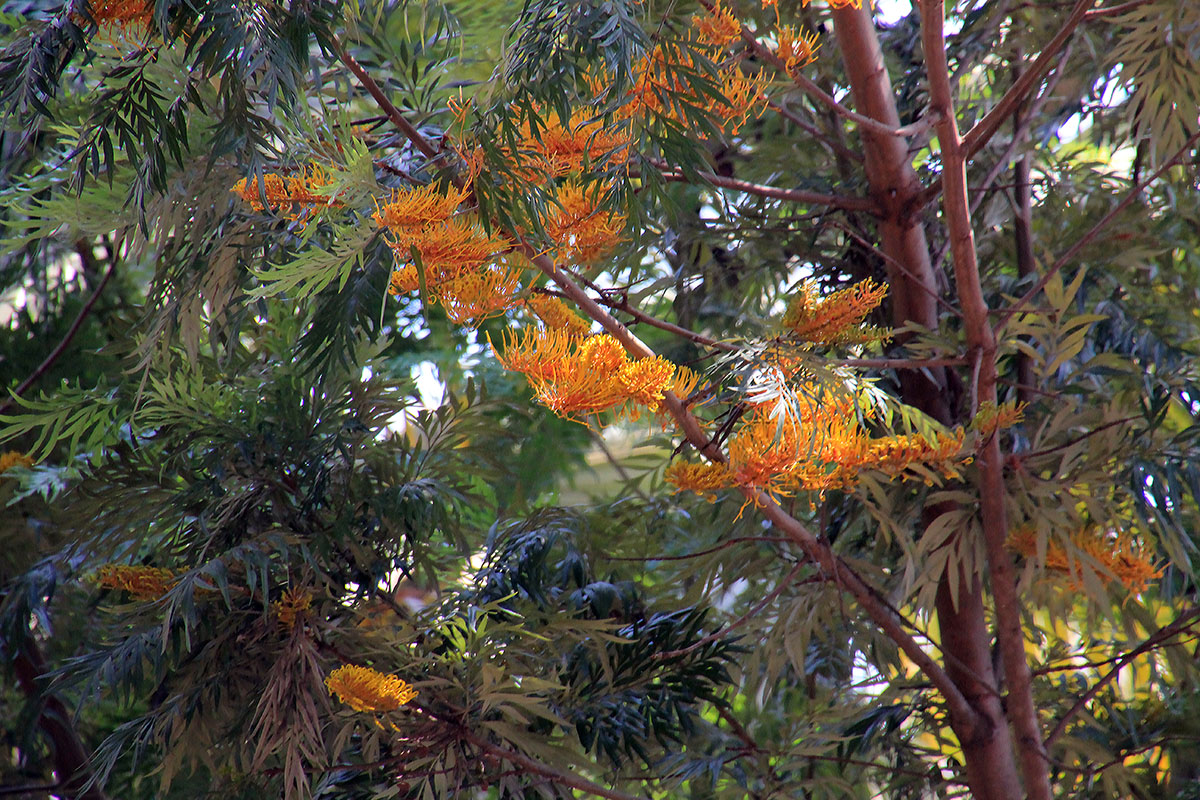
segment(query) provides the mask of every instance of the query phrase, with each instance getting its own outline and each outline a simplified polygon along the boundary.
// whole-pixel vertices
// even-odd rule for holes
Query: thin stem
[[[993,108],[962,137],[964,158],[968,160],[991,139],[1001,126],[1014,112],[1034,86],[1045,75],[1055,57],[1084,19],[1092,0],[1076,0],[1074,7],[1062,27],[1045,47],[1031,66],[1020,77]]]
[[[874,214],[879,213],[876,204],[869,198],[834,195],[795,189],[785,189],[722,176],[706,171],[697,171],[696,174],[712,185],[730,189],[757,196],[808,204],[819,204],[852,211],[859,211]],[[665,161],[654,158],[647,158],[647,162],[659,170],[663,178],[670,182],[689,182],[690,178],[681,171],[668,165]]]
[[[994,328],[997,334],[1002,331],[1010,318],[1042,291],[1051,278],[1065,266],[1088,244],[1109,226],[1112,221],[1139,196],[1149,184],[1156,180],[1186,154],[1200,139],[1200,130],[1190,137],[1178,151],[1145,180],[1135,186],[1122,200],[1054,262],[1037,283],[1007,309],[1006,308]]]
[[[837,155],[860,164],[863,162],[863,156],[836,140],[816,126],[808,122],[784,105],[768,98],[766,102],[767,106],[805,132],[819,139],[830,148]]]
[[[1152,634],[1138,647],[1119,658],[1109,671],[1091,687],[1067,710],[1044,741],[1047,748],[1064,733],[1069,722],[1077,714],[1110,682],[1117,676],[1121,669],[1142,654],[1156,648],[1162,642],[1184,631],[1200,619],[1200,604],[1190,608],[1171,624],[1160,628]]]
[[[75,319],[60,341],[55,347],[29,376],[11,392],[12,396],[0,405],[0,414],[7,412],[23,394],[53,366],[62,355],[76,335],[117,268],[118,260],[115,252],[111,257],[109,266],[95,289],[85,302]]]

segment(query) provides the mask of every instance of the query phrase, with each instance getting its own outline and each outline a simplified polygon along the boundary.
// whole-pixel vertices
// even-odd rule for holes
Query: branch
[[[1093,9],[1089,11],[1084,15],[1086,20],[1098,19],[1107,16],[1121,14],[1135,9],[1152,1],[1150,0],[1133,0],[1115,6]]]
[[[964,158],[968,160],[987,143],[1005,121],[1010,118],[1034,86],[1046,74],[1055,56],[1083,21],[1092,0],[1076,0],[1075,5],[1063,26],[1042,51],[1029,69],[1022,74],[993,108],[962,137]]]
[[[1004,312],[994,328],[998,335],[1010,318],[1033,299],[1045,286],[1053,276],[1065,266],[1088,244],[1098,235],[1107,228],[1112,221],[1141,194],[1148,185],[1158,178],[1188,152],[1200,139],[1200,130],[1190,137],[1178,151],[1145,180],[1138,184],[1111,210],[1073,245],[1055,261],[1038,282]]]
[[[968,345],[978,356],[978,383],[971,388],[978,402],[997,402],[996,339],[988,321],[988,308],[982,290],[970,212],[966,173],[967,145],[959,135],[949,77],[944,34],[944,0],[923,0],[921,7],[921,32],[932,106],[943,115],[936,133],[942,155],[943,205],[954,264],[954,271]],[[1032,694],[1032,679],[1026,656],[1015,567],[1005,545],[1009,529],[1005,506],[1004,459],[998,437],[990,437],[979,452],[979,509],[990,576],[997,636],[1010,691],[1006,711],[1018,742],[1018,756],[1025,789],[1030,800],[1051,800],[1052,796],[1039,721]]]
[[[24,393],[53,366],[65,351],[77,333],[107,284],[115,272],[118,260],[115,254],[111,258],[109,266],[96,288],[84,303],[77,316],[58,344],[26,379],[11,392],[11,396],[0,406],[0,414],[7,412]]]
[[[745,624],[756,616],[785,590],[791,586],[796,576],[807,562],[800,562],[795,565],[777,586],[743,615],[723,628],[704,637],[689,646],[679,649],[659,653],[654,656],[654,660],[662,660],[679,657],[692,652],[710,643],[729,635],[729,633]],[[825,580],[821,576],[817,576],[815,580]]]
[[[1116,677],[1122,668],[1144,653],[1155,648],[1162,642],[1184,631],[1200,619],[1200,604],[1184,612],[1179,618],[1169,625],[1160,628],[1136,648],[1118,659],[1112,668],[1091,687],[1067,710],[1047,737],[1044,743],[1047,748],[1064,732],[1070,720],[1078,713],[1110,682]]]
[[[42,654],[31,634],[27,634],[22,642],[10,642],[18,648],[12,662],[21,691],[32,700],[40,700],[44,705],[37,721],[52,745],[55,773],[62,783],[60,793],[70,800],[108,800],[102,790],[92,783],[92,774],[88,765],[88,755],[72,723],[69,711],[58,697],[44,692],[41,683],[47,671]]]
[[[529,772],[547,778],[552,782],[578,790],[592,796],[606,798],[610,800],[645,800],[636,796],[616,789],[604,787],[571,773],[564,772],[548,766],[537,760],[518,752],[496,745],[462,727],[458,733],[463,739],[495,757],[505,760]]]
[[[809,204],[820,204],[851,211],[860,211],[872,214],[879,214],[877,205],[869,198],[832,195],[803,190],[780,188],[722,176],[706,171],[696,171],[698,175],[710,184],[757,196]],[[665,180],[672,182],[690,182],[690,178],[681,171],[668,165],[665,161],[655,158],[646,158],[647,162],[659,170]]]
[[[864,160],[862,155],[847,147],[816,126],[808,122],[787,107],[768,98],[766,102],[767,106],[802,130],[819,139],[837,155],[848,160],[861,164]]]

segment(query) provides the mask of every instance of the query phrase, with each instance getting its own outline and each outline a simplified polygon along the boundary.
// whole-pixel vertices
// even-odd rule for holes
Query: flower
[[[359,712],[385,712],[395,710],[409,702],[417,696],[417,692],[406,682],[394,676],[381,673],[370,668],[353,665],[344,665],[331,672],[324,682],[331,695],[336,694],[340,700]]]
[[[276,620],[283,626],[289,630],[293,629],[297,621],[308,615],[313,598],[311,593],[305,589],[294,587],[285,592],[282,599],[271,604],[271,611]]]
[[[425,227],[435,223],[444,223],[454,215],[467,196],[466,187],[443,194],[433,185],[412,189],[394,190],[385,202],[376,204],[376,210],[373,217],[378,226],[390,228],[394,233],[411,236],[420,233]]]
[[[270,173],[263,175],[261,181],[242,178],[230,189],[255,211],[264,211],[263,197],[267,202],[267,207],[274,209],[279,208],[279,213],[286,218],[294,220],[304,220],[313,213],[315,207],[332,207],[340,205],[340,200],[324,191],[331,181],[327,172],[317,164],[313,163],[292,176]]]
[[[716,499],[715,490],[732,487],[735,483],[734,477],[723,464],[701,464],[676,461],[668,467],[664,474],[664,479],[681,490],[691,491],[701,495],[711,502]]]
[[[783,327],[796,336],[818,344],[841,344],[867,342],[885,337],[886,333],[880,329],[862,324],[865,317],[881,303],[886,294],[886,287],[869,278],[849,287],[821,297],[816,281],[807,281],[802,284],[798,293],[790,302],[782,320]]]
[[[575,183],[567,183],[556,192],[553,205],[549,208],[544,224],[547,235],[556,245],[561,256],[578,263],[592,262],[611,251],[621,240],[625,218],[623,214],[606,209],[601,205],[599,193],[595,188],[587,188]]]
[[[816,33],[803,33],[790,26],[780,26],[777,31],[777,40],[776,55],[783,64],[785,71],[791,75],[796,74],[800,68],[814,61],[816,52],[819,46]]]
[[[619,342],[608,334],[595,335],[580,339],[562,330],[541,330],[526,328],[523,333],[505,336],[504,353],[497,352],[498,358],[507,369],[526,373],[538,401],[560,416],[597,413],[625,403],[658,406],[676,369],[670,362],[658,357],[630,360]]]
[[[96,576],[96,582],[102,588],[126,591],[138,600],[156,600],[168,592],[175,583],[175,575],[170,569],[136,565],[107,564],[100,567]]]
[[[737,41],[741,38],[741,25],[733,13],[719,2],[703,16],[695,15],[692,19],[692,23],[700,43],[711,47],[723,49]]]
[[[472,321],[480,322],[488,317],[503,313],[517,304],[516,296],[520,290],[521,269],[490,268],[464,274],[440,285],[436,291],[435,298],[443,305],[450,320],[458,324],[466,324]]]
[[[432,290],[482,267],[510,247],[510,242],[498,232],[486,232],[479,224],[456,216],[443,222],[431,222],[418,228],[392,227],[392,231],[399,231],[387,240],[397,259],[402,262],[412,262],[411,250],[415,248],[420,256],[427,287]],[[420,286],[416,264],[409,263],[393,272],[389,292],[399,294],[416,290]]]
[[[985,438],[995,434],[999,430],[1011,427],[1023,421],[1026,404],[1014,401],[998,404],[990,401],[986,401],[980,404],[971,425],[979,434]]]
[[[627,158],[628,135],[604,125],[602,119],[593,118],[589,109],[575,109],[564,123],[557,111],[551,112],[545,120],[539,119],[536,125],[526,118],[520,126],[522,156],[514,160],[522,165],[521,173],[534,181],[548,176],[559,177],[582,170],[585,163],[594,164],[606,160],[622,164]]]
[[[0,455],[0,475],[15,467],[28,468],[33,465],[33,460],[27,455],[18,451],[8,451]]]
[[[537,293],[526,299],[526,304],[548,329],[561,331],[572,337],[581,338],[590,334],[591,330],[589,322],[569,309],[565,303],[556,296]]]
[[[101,27],[107,27],[114,26],[122,28],[149,27],[153,17],[153,4],[142,0],[94,0],[88,6],[93,20]]]
[[[1162,576],[1163,569],[1155,567],[1144,546],[1126,532],[1112,533],[1093,527],[1085,527],[1069,535],[1067,539],[1071,546],[1070,550],[1057,538],[1049,538],[1045,544],[1045,569],[1066,575],[1071,589],[1078,591],[1084,587],[1081,567],[1084,556],[1133,592],[1145,591],[1150,581]],[[1027,557],[1034,557],[1038,550],[1038,537],[1036,527],[1028,524],[1010,533],[1006,542],[1008,549]]]

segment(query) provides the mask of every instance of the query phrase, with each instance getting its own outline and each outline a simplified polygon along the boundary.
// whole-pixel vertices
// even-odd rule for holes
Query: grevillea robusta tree
[[[0,358],[0,499],[1,794],[82,798],[821,797],[1190,798],[1200,784],[1194,559],[1200,474],[1198,145],[1200,6],[1163,0],[870,4],[870,0],[501,0],[239,3],[226,0],[27,0],[3,4]]]

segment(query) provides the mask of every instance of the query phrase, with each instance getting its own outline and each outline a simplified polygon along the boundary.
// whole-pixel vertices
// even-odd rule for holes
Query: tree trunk
[[[1010,800],[1022,795],[1019,775],[992,664],[981,582],[976,580],[958,586],[958,604],[953,603],[949,582],[960,578],[946,574],[939,588],[936,606],[947,672],[983,720],[970,730],[952,718],[950,723],[962,745],[968,784],[976,800]],[[934,331],[938,328],[938,287],[923,227],[910,213],[922,188],[910,161],[906,139],[865,130],[861,131],[869,189],[884,212],[879,225],[880,246],[886,258],[895,326],[915,322]],[[893,92],[870,10],[845,8],[834,11],[835,32],[844,58],[856,111],[893,128],[901,127]],[[952,377],[943,371],[903,371],[900,376],[903,400],[943,423],[952,424],[956,415],[947,398]],[[930,508],[923,517],[929,522],[943,510]]]

